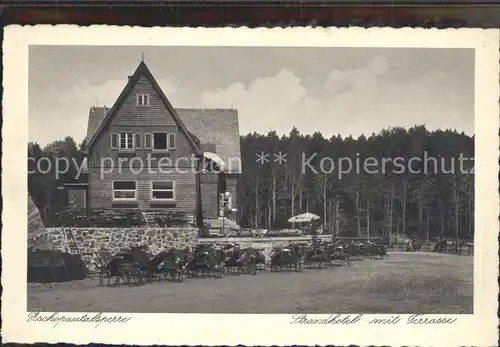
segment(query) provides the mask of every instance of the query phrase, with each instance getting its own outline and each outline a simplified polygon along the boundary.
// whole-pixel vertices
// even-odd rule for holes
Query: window
[[[111,138],[110,145],[111,149],[132,150],[135,148],[141,149],[141,134],[137,133],[136,134],[127,132],[121,133],[110,133]]]
[[[140,106],[148,106],[149,104],[149,95],[147,94],[137,94],[137,105]]]
[[[152,182],[151,199],[154,200],[168,200],[170,201],[175,200],[175,184],[176,183],[172,182],[162,181],[164,182]]]
[[[136,182],[134,181],[114,181],[113,184],[113,200],[136,200],[136,193],[137,195],[136,186]]]
[[[164,150],[168,149],[167,144],[167,134],[165,133],[154,133],[153,136],[153,149],[158,150]]]
[[[154,133],[153,136],[153,146],[152,146],[154,150],[163,150],[174,149],[176,148],[175,137],[175,133]]]
[[[122,150],[130,150],[134,149],[134,133],[119,133],[119,149]]]

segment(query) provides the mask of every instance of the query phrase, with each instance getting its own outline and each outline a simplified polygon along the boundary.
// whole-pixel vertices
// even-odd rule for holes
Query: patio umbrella
[[[307,212],[290,218],[289,220],[288,218],[288,222],[293,223],[308,223],[314,220],[316,220],[320,219],[320,217],[312,213]]]
[[[203,155],[203,157],[212,161],[217,164],[218,168],[219,166],[220,171],[224,171],[225,167],[225,163],[221,157],[214,153],[210,152],[204,152]]]

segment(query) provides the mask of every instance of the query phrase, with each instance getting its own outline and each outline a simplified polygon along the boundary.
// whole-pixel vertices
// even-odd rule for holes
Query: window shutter
[[[111,133],[110,145],[111,149],[117,149],[118,147],[118,134],[116,133]]]
[[[171,149],[175,149],[176,147],[176,138],[175,133],[169,133],[168,136],[168,148]]]
[[[140,149],[141,147],[141,135],[140,133],[136,133],[135,136],[135,147],[136,149]]]
[[[144,146],[145,149],[151,149],[152,147],[152,137],[150,133],[146,133],[145,135]]]

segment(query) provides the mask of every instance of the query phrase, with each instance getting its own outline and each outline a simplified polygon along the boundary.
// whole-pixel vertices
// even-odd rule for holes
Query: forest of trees
[[[474,235],[474,189],[473,160],[459,160],[474,157],[474,139],[466,134],[448,130],[429,131],[423,126],[416,126],[409,129],[393,128],[367,137],[362,135],[357,139],[337,136],[325,138],[318,132],[312,135],[302,135],[294,128],[289,135],[280,137],[274,132],[264,135],[254,133],[241,137],[243,175],[239,187],[239,212],[240,224],[247,227],[273,229],[290,228],[289,217],[305,212],[311,212],[320,216],[324,231],[338,236],[383,236],[418,237],[424,240],[443,237],[452,238],[468,238]],[[406,163],[412,158],[422,158],[420,162],[414,159],[404,172],[396,164],[386,163],[382,172],[382,159],[399,157]],[[353,170],[339,176],[338,158],[352,158]],[[256,154],[262,152],[270,154],[268,163],[256,162]],[[368,157],[367,162],[378,161],[379,166],[368,166],[368,171],[363,170],[363,164]],[[286,162],[279,162],[275,155],[281,151],[286,154]],[[355,168],[356,158],[361,163],[359,172]],[[333,171],[331,161],[321,160],[326,157],[334,159]],[[424,158],[433,158],[437,160],[428,159],[426,172]],[[344,172],[349,167],[345,163]]]
[[[57,187],[63,187],[64,183],[74,182],[77,176],[77,169],[81,166],[83,159],[82,144],[77,145],[72,137],[67,136],[64,140],[54,141],[42,149],[39,144],[30,142],[28,145],[28,162],[28,190],[34,202],[39,209],[43,217],[49,213],[55,212],[67,206],[67,196],[65,192]],[[56,162],[58,158],[67,158],[69,165],[66,173],[62,173],[56,177],[55,170]],[[60,164],[60,171],[66,171],[65,165],[62,161]],[[46,158],[43,161],[39,158]]]
[[[402,236],[434,239],[439,237],[456,238],[468,238],[474,235],[474,175],[470,171],[474,165],[472,160],[459,162],[460,157],[474,158],[474,138],[463,133],[447,130],[428,131],[423,125],[409,128],[392,128],[367,137],[362,135],[357,139],[337,136],[325,138],[318,132],[312,135],[303,135],[295,128],[286,136],[278,136],[274,131],[266,135],[253,133],[241,137],[241,145],[243,172],[238,189],[238,218],[241,226],[250,228],[283,229],[292,227],[287,221],[291,216],[310,211],[320,216],[324,231],[339,236]],[[30,160],[27,167],[35,173],[28,174],[28,188],[33,200],[43,214],[56,211],[67,205],[65,192],[59,188],[65,183],[74,181],[77,172],[74,165],[56,180],[53,171],[45,174],[33,170],[34,161]],[[28,156],[35,159],[45,157],[55,162],[57,157],[65,157],[79,166],[84,157],[80,147],[70,136],[61,141],[56,141],[43,148],[34,142],[28,145]],[[338,158],[351,158],[354,169],[339,176]],[[382,167],[383,158],[399,158],[407,167],[403,172],[396,164],[389,162]],[[415,172],[424,168],[424,153],[429,158],[437,158],[437,168],[430,160],[427,172]],[[269,154],[265,163],[257,162],[257,155],[263,152]],[[368,171],[363,169],[363,164],[368,157],[379,165],[370,164]],[[279,151],[286,155],[285,162],[274,162]],[[407,169],[410,158],[423,158],[411,163],[412,173]],[[359,171],[355,167],[356,160],[362,164]],[[333,158],[333,170],[331,162],[322,158]],[[304,157],[309,165],[304,167]]]

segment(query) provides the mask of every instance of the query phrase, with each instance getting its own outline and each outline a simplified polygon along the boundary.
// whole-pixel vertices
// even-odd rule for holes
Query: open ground
[[[412,313],[471,314],[473,310],[473,257],[437,253],[411,252],[393,252],[384,260],[371,259],[355,261],[353,266],[319,270],[307,269],[300,273],[273,273],[265,272],[254,275],[227,276],[221,279],[188,279],[180,283],[163,282],[136,287],[98,287],[93,279],[55,284],[28,284],[27,306],[29,311],[162,313],[353,313]]]

